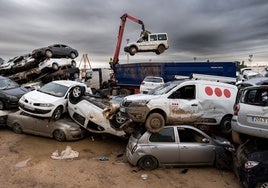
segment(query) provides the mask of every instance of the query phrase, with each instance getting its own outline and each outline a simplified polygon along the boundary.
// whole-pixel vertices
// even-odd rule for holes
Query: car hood
[[[142,101],[140,100],[144,101],[147,101],[153,99],[161,97],[159,96],[161,95],[157,95],[141,94],[133,94],[135,95],[131,95],[124,98],[123,100],[132,101]]]
[[[29,91],[25,88],[21,87],[17,87],[15,88],[3,90],[1,90],[1,92],[7,95],[16,96],[20,97]]]
[[[47,94],[40,92],[36,90],[35,90],[33,91],[32,91],[24,95],[24,97],[28,100],[32,102],[39,103],[53,103],[55,101],[60,99],[61,98],[57,97]]]

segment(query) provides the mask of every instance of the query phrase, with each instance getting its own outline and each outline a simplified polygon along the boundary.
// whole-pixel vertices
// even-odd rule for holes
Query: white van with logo
[[[124,98],[120,106],[120,111],[117,115],[117,122],[122,124],[122,127],[131,123],[144,123],[148,131],[153,132],[159,132],[166,124],[182,124],[205,125],[220,125],[222,132],[229,133],[231,132],[231,122],[233,111],[233,107],[235,102],[237,91],[237,87],[234,85],[220,82],[205,80],[192,80],[182,80],[165,83],[164,85],[153,90],[147,94],[137,94],[128,96]]]

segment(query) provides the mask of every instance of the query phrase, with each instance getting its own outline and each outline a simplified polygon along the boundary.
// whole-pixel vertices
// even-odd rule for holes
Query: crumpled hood
[[[35,90],[33,91],[32,91],[24,95],[25,99],[26,99],[32,102],[37,103],[53,103],[55,101],[60,99],[61,98],[57,97],[47,94],[40,92],[36,90]]]
[[[157,95],[141,94],[133,94],[135,95],[130,95],[124,98],[123,100],[131,101],[135,101],[139,100],[137,101],[149,100],[161,97],[161,95]]]

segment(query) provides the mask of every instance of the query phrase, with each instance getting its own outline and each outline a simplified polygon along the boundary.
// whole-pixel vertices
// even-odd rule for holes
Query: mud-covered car
[[[147,170],[151,170],[163,165],[175,166],[176,165],[182,166],[203,165],[214,165],[219,168],[228,169],[232,168],[232,154],[235,148],[226,139],[218,137],[213,138],[209,136],[202,131],[192,126],[182,125],[178,126],[174,125],[165,127],[158,133],[151,133],[147,131],[144,133],[141,131],[137,131],[132,134],[129,140],[126,150],[126,156],[131,165],[137,166]]]
[[[243,187],[248,188],[267,188],[268,186],[268,142],[267,140],[259,139],[252,139],[239,146],[234,156],[234,171],[236,175],[239,179],[243,186]]]
[[[13,66],[12,67],[12,73],[17,73],[22,71],[31,69],[32,68],[37,67],[38,63],[35,58],[33,58],[31,54],[25,54],[21,56],[20,55],[17,61],[15,61]]]
[[[126,137],[126,133],[120,129],[115,120],[115,111],[119,108],[119,104],[113,104],[118,107],[111,107],[109,102],[102,99],[99,100],[95,98],[88,95],[84,95],[84,88],[79,86],[75,86],[70,92],[68,100],[68,111],[71,118],[77,123],[84,128],[90,132],[97,133],[106,133],[121,137]]]
[[[0,76],[0,110],[4,110],[8,109],[17,108],[18,106],[18,102],[21,97],[28,92],[29,92],[27,89],[21,86],[17,83],[8,78]]]
[[[39,69],[43,72],[47,72],[52,69],[53,70],[55,71],[59,69],[59,67],[67,65],[70,65],[74,67],[76,66],[76,64],[75,60],[67,58],[46,58],[45,60],[40,62],[39,65]]]
[[[85,88],[84,91],[89,92],[91,93],[91,89],[86,87],[86,85],[82,83],[69,80],[60,80],[56,81],[50,82],[42,86],[40,89],[32,91],[24,95],[23,95],[19,101],[19,108],[26,113],[36,116],[41,117],[45,117],[50,118],[53,120],[58,120],[61,118],[62,114],[66,112],[67,110],[67,97],[69,93],[72,88],[78,85]]]
[[[77,57],[79,55],[77,50],[66,45],[62,44],[53,44],[55,45],[50,45],[50,46],[37,49],[33,50],[32,53],[33,57],[38,58],[42,58],[46,57],[51,58],[64,58],[68,57],[73,59]]]
[[[58,121],[49,121],[49,119],[39,118],[34,117],[30,115],[19,110],[19,111],[13,113],[9,113],[8,116],[7,120],[7,124],[14,132],[18,134],[25,133],[42,136],[49,137],[56,139],[57,141],[76,140],[83,138],[83,137],[85,133],[77,124],[70,119],[68,118],[64,118]]]

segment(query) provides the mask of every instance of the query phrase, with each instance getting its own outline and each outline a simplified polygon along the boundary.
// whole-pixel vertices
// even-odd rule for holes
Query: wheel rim
[[[22,131],[21,126],[17,123],[16,122],[13,126],[13,131],[18,134],[22,133]]]
[[[76,56],[73,52],[70,54],[70,55],[73,60]]]
[[[61,107],[59,107],[55,110],[54,114],[53,119],[56,120],[60,119],[60,117],[62,113]]]
[[[122,116],[120,112],[119,111],[116,115],[116,122],[121,125],[126,122],[126,118]]]
[[[81,89],[79,87],[75,87],[73,90],[73,95],[76,99],[77,98],[79,97],[81,93]]]
[[[66,137],[65,138],[65,133],[63,131],[57,130],[56,130],[54,134],[54,138],[58,141],[64,141]]]
[[[165,49],[164,48],[163,46],[159,46],[158,48],[158,52],[161,53],[163,53]]]
[[[52,52],[48,50],[46,52],[46,56],[48,57],[52,57]]]
[[[156,168],[157,166],[155,159],[154,159],[151,157],[147,157],[143,158],[140,165],[141,167],[142,168],[146,170],[152,170]]]

